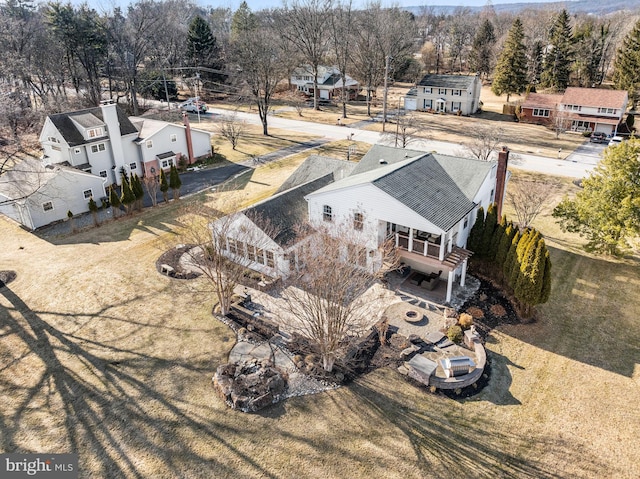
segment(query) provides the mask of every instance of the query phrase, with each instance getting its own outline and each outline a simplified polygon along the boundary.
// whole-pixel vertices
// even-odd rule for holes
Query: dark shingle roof
[[[69,146],[75,146],[96,141],[99,138],[93,138],[89,141],[85,140],[74,124],[72,118],[84,127],[100,126],[105,124],[101,107],[95,107],[88,109],[49,115],[49,118],[61,134]],[[121,136],[136,133],[138,131],[123,111],[117,106],[116,106]]]
[[[429,86],[441,88],[464,89],[468,89],[477,77],[474,75],[448,75],[426,74],[418,84],[420,86]]]
[[[373,181],[372,184],[411,209],[438,227],[445,231],[449,230],[474,208],[475,204],[466,196],[436,159],[431,154],[416,159]]]
[[[326,186],[320,192],[327,192],[369,183],[383,191],[443,230],[448,231],[475,207],[474,199],[480,187],[495,163],[416,151],[398,149],[376,145],[367,154],[349,177]],[[385,158],[386,164],[380,164],[378,158]]]
[[[356,165],[356,163],[334,158],[318,155],[311,155],[292,173],[276,192],[276,194],[287,190],[324,176],[332,172],[336,181],[349,175]]]
[[[297,229],[305,224],[308,218],[308,207],[305,196],[333,182],[333,174],[329,173],[319,178],[275,195],[264,201],[244,210],[244,214],[271,237],[276,243],[283,247],[289,246],[296,237]]]
[[[353,170],[351,176],[376,169],[387,164],[393,164],[411,158],[423,155],[427,152],[407,149],[401,149],[388,146],[378,145],[373,145],[363,157]],[[380,160],[384,160],[385,163],[380,163]]]

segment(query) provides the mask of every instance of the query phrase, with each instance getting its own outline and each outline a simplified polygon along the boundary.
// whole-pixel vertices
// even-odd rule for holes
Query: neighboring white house
[[[210,132],[191,129],[185,115],[185,126],[138,117],[128,118],[116,104],[111,101],[105,101],[98,107],[78,111],[62,113],[48,116],[42,129],[40,140],[44,153],[43,160],[44,164],[65,164],[105,179],[107,184],[120,184],[122,171],[128,173],[132,171],[140,176],[150,172],[158,174],[160,167],[167,168],[172,164],[176,165],[182,155],[186,157],[191,164],[196,158],[209,155],[211,150]]]
[[[478,75],[448,75],[426,74],[416,87],[412,88],[404,97],[404,106],[406,110],[417,110],[450,113],[458,113],[468,115],[475,113],[479,108],[480,102],[481,82]]]
[[[100,199],[106,196],[104,179],[71,167],[60,165],[52,165],[44,166],[40,160],[34,159],[25,159],[3,175],[0,181],[0,212],[32,230],[56,221],[67,219],[67,214],[69,210],[75,215],[89,211],[88,204],[91,197],[100,207]]]
[[[312,174],[296,175],[310,181],[281,193],[253,207],[250,215],[258,215],[260,220],[251,222],[262,230],[261,222],[276,228],[283,225],[287,241],[274,241],[272,248],[274,260],[269,268],[265,268],[266,255],[259,261],[253,261],[251,249],[243,245],[242,256],[249,259],[250,267],[272,276],[287,276],[295,266],[297,241],[291,225],[303,224],[307,219],[312,226],[324,226],[362,250],[362,266],[374,272],[381,267],[381,246],[390,239],[394,242],[404,263],[421,272],[443,272],[448,281],[446,301],[450,300],[454,279],[459,276],[462,285],[465,281],[467,260],[473,252],[465,250],[468,235],[480,206],[487,209],[490,203],[503,201],[504,191],[497,192],[497,187],[506,188],[506,172],[507,152],[501,154],[503,168],[499,171],[497,163],[375,145],[349,174],[345,169],[334,168],[333,173],[327,174],[321,168],[301,166],[307,173],[315,171],[317,178],[311,179]],[[306,216],[300,204],[302,199],[306,200]],[[248,223],[243,222],[240,229],[246,234]],[[236,245],[233,254],[239,254]]]
[[[340,70],[334,67],[319,66],[317,74],[318,83],[319,99],[324,100],[330,100],[335,97],[339,98],[342,92],[343,84]],[[314,84],[313,73],[311,67],[307,65],[296,68],[291,75],[291,83],[299,91],[309,96],[314,97]],[[346,89],[348,93],[348,99],[356,99],[360,89],[359,83],[346,74]]]

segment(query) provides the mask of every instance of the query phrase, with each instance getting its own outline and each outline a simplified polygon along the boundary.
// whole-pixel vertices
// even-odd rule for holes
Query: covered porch
[[[455,246],[449,254],[448,252],[442,261],[438,258],[406,250],[400,247],[398,249],[400,260],[405,266],[409,266],[413,272],[417,271],[426,275],[437,275],[441,284],[437,284],[433,289],[434,296],[438,296],[442,298],[444,303],[450,303],[451,301],[456,273],[458,270],[460,274],[460,287],[465,286],[468,259],[472,256],[472,252],[462,248]],[[421,288],[421,284],[414,284],[413,288]]]

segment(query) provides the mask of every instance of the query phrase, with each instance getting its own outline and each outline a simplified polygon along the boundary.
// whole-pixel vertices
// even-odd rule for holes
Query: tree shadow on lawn
[[[558,437],[533,438],[519,436],[518,431],[506,432],[504,425],[492,423],[489,419],[471,417],[459,408],[459,402],[444,397],[430,396],[431,407],[412,401],[407,401],[407,396],[400,395],[394,390],[380,388],[381,380],[368,375],[349,386],[357,398],[357,409],[368,411],[371,416],[369,424],[390,422],[409,440],[417,457],[416,463],[425,477],[528,477],[540,479],[567,477],[564,473],[535,459],[552,450],[554,456],[568,458],[574,456],[579,447]],[[584,478],[593,477],[593,472],[604,470],[594,457],[581,459],[581,471]],[[442,405],[440,401],[453,402],[455,406]],[[389,371],[384,374],[395,374]]]
[[[637,314],[640,303],[640,269],[636,260],[618,261],[595,258],[579,252],[549,247],[552,265],[552,290],[549,302],[539,307],[538,320],[531,324],[504,325],[500,328],[502,332],[517,339],[558,355],[632,378],[636,364],[640,364],[640,325],[637,321]]]
[[[11,414],[0,414],[0,448],[7,452],[45,452],[27,450],[22,444],[27,426],[27,437],[39,436],[29,444],[49,444],[56,440],[64,442],[66,451],[58,450],[48,452],[76,452],[80,454],[81,477],[150,477],[149,467],[167,477],[183,477],[187,466],[194,476],[209,477],[213,474],[228,477],[234,476],[233,460],[239,461],[254,474],[261,477],[274,477],[251,457],[228,441],[227,436],[235,437],[239,431],[204,414],[185,411],[186,398],[156,390],[143,379],[155,374],[167,374],[173,390],[180,391],[184,388],[174,382],[194,380],[185,376],[194,371],[198,376],[210,372],[210,357],[197,359],[169,360],[113,346],[59,330],[49,324],[33,311],[8,287],[1,287],[0,293],[10,304],[9,308],[0,304],[0,326],[4,337],[15,336],[29,351],[5,367],[1,386]],[[7,370],[26,359],[38,362],[37,378],[30,386],[22,386],[28,380]],[[215,455],[205,455],[193,446],[190,432],[198,435],[198,439],[209,445],[205,451],[217,451]],[[60,421],[62,436],[54,437],[61,429],[55,429],[55,421]],[[105,360],[101,355],[115,355],[118,360]]]

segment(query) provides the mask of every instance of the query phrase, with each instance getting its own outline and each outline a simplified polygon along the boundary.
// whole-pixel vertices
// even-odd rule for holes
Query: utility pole
[[[170,102],[169,97],[167,84],[165,72],[164,68],[162,68],[162,72],[164,85],[165,94],[168,108],[168,111],[170,111]]]
[[[387,55],[385,61],[384,89],[383,96],[383,106],[382,131],[385,132],[385,127],[387,119],[387,108],[388,86],[388,80],[390,65],[390,61],[391,57]]]
[[[201,122],[200,115],[200,100],[199,91],[200,75],[198,71],[196,73],[196,107],[198,119],[199,124]]]

